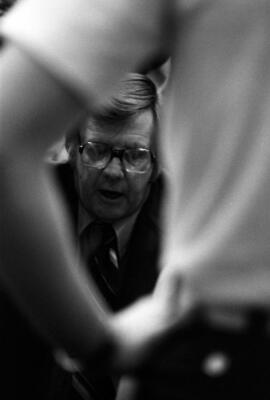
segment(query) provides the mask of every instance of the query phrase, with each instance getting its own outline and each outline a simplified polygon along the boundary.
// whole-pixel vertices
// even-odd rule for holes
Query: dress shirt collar
[[[118,251],[121,259],[125,253],[129,239],[137,217],[140,210],[135,213],[135,214],[112,224],[116,234],[118,247]],[[94,217],[91,216],[79,202],[78,221],[78,234],[80,235],[86,227],[94,221]]]

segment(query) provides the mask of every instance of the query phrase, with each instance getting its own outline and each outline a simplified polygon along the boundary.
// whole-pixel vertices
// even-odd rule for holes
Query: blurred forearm
[[[65,347],[71,353],[90,353],[93,347],[106,336],[105,315],[102,311],[92,289],[85,282],[83,274],[74,272],[74,258],[69,246],[68,237],[69,227],[62,210],[63,206],[57,206],[59,200],[57,194],[53,195],[48,179],[43,168],[43,152],[49,142],[67,129],[67,127],[83,114],[82,107],[36,65],[18,51],[12,48],[2,55],[1,77],[7,77],[1,81],[1,177],[1,230],[0,234],[1,252],[1,279],[11,291],[11,295],[19,300],[19,305],[54,343]],[[5,73],[10,64],[14,66],[13,70]]]

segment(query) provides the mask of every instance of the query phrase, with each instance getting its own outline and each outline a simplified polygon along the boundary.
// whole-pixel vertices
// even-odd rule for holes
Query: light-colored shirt
[[[29,54],[52,75],[72,91],[78,98],[86,104],[90,104],[90,108],[106,99],[107,95],[115,89],[115,83],[128,71],[132,71],[138,64],[138,56],[151,54],[155,45],[163,40],[156,25],[156,5],[164,2],[159,0],[149,0],[145,2],[130,0],[109,1],[105,0],[24,0],[17,2],[16,6],[10,9],[7,16],[1,17],[1,34]]]
[[[166,218],[162,258],[163,268],[182,275],[185,283],[199,303],[222,304],[237,306],[270,306],[270,78],[270,49],[269,45],[270,29],[270,2],[265,0],[221,0],[209,1],[197,1],[193,11],[191,1],[189,12],[182,17],[173,61],[170,98],[165,104],[167,112],[161,146],[163,161],[167,167],[170,180],[165,212]]]

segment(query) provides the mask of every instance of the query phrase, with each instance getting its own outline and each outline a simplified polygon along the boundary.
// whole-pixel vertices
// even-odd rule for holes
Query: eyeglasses
[[[82,162],[87,166],[92,167],[98,169],[105,169],[110,162],[114,157],[118,157],[121,161],[126,172],[144,173],[148,171],[152,165],[152,163],[155,159],[155,157],[149,149],[143,148],[116,148],[104,143],[94,142],[89,141],[84,144],[79,146],[79,151],[82,157]]]

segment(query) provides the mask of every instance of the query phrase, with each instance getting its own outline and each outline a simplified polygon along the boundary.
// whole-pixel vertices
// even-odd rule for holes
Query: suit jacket
[[[114,304],[110,304],[113,309],[118,310],[133,302],[137,298],[150,292],[153,288],[158,275],[158,262],[160,250],[160,241],[161,237],[160,222],[160,212],[162,200],[162,193],[164,189],[164,178],[160,175],[155,182],[152,183],[150,193],[137,218],[130,238],[124,258],[120,260],[120,268],[122,271],[122,277],[120,290],[117,302]],[[55,171],[57,180],[71,216],[74,229],[74,235],[77,236],[78,208],[78,198],[74,184],[73,173],[69,164],[56,164]]]
[[[161,232],[160,227],[162,196],[164,189],[164,179],[161,174],[152,184],[148,198],[140,210],[131,234],[124,257],[120,260],[121,280],[121,285],[117,298],[109,302],[112,310],[118,310],[125,307],[130,304],[138,298],[152,291],[158,276],[158,264],[160,249]],[[64,164],[57,164],[53,167],[53,171],[70,214],[74,230],[74,240],[77,240],[78,206],[78,198],[74,183],[73,171],[68,163]],[[95,377],[92,370],[88,388],[93,399],[110,400],[114,398],[115,394],[115,388],[111,380],[106,377]],[[54,398],[58,400],[74,400],[78,398],[74,393],[68,392],[62,372],[57,377],[55,383],[56,394]],[[70,379],[66,375],[66,380]]]

